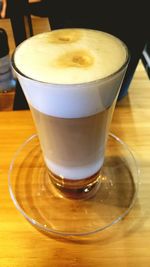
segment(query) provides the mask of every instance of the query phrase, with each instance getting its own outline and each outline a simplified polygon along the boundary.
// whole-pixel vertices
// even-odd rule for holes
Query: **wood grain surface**
[[[150,266],[150,83],[141,63],[138,67],[127,96],[118,102],[115,110],[111,127],[111,131],[118,136],[129,145],[132,149],[139,163],[141,174],[140,176],[141,182],[138,194],[138,198],[134,207],[128,215],[123,220],[112,227],[100,233],[84,238],[63,238],[58,236],[48,235],[39,231],[30,224],[16,209],[10,197],[8,190],[8,171],[11,160],[14,154],[17,149],[25,139],[35,132],[35,130],[31,116],[30,111],[16,111],[0,112],[0,267],[23,267],[72,266],[120,266],[124,267],[127,266],[146,267]]]

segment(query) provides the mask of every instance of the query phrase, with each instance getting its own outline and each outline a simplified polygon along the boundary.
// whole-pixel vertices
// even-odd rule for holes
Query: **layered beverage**
[[[125,72],[127,67],[128,55],[126,46],[117,38],[109,34],[98,31],[86,29],[62,29],[40,34],[30,38],[21,44],[17,49],[14,55],[14,67],[32,112],[37,129],[46,165],[57,183],[79,185],[89,182],[93,181],[101,168],[104,160],[105,149],[109,128],[114,107]]]

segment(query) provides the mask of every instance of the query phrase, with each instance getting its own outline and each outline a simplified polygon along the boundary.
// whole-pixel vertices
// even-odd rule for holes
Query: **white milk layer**
[[[48,159],[49,158],[44,157],[46,164],[49,170],[53,173],[62,178],[64,178],[72,180],[78,180],[91,177],[91,176],[99,171],[103,164],[104,160],[104,154],[102,157],[97,160],[97,161],[86,166],[74,167],[70,167],[63,166],[56,164]]]
[[[15,64],[19,71],[31,79],[18,74],[18,77],[28,101],[34,107],[45,114],[58,117],[71,118],[77,118],[92,115],[103,110],[111,105],[117,93],[123,77],[124,69],[112,76],[109,76],[118,71],[127,60],[127,51],[125,46],[118,38],[103,32],[91,30],[79,29],[64,29],[45,33],[34,36],[23,42],[17,49],[14,56]]]

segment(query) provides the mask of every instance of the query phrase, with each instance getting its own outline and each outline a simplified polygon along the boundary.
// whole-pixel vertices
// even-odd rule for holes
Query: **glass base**
[[[76,199],[64,197],[60,189],[58,190],[55,184],[54,185],[45,165],[42,155],[37,135],[32,136],[20,147],[11,163],[9,173],[9,188],[12,199],[16,207],[29,222],[41,230],[51,233],[58,234],[64,236],[79,236],[91,234],[105,229],[120,221],[130,210],[135,202],[139,180],[139,170],[135,159],[132,153],[126,144],[113,134],[109,134],[105,158],[104,164],[100,171],[94,190],[90,198],[83,197],[83,198]]]
[[[66,198],[77,199],[86,199],[94,196],[99,188],[101,181],[101,174],[100,170],[92,176],[84,179],[78,180],[72,180],[61,178],[48,170],[51,186],[53,185],[61,195]]]

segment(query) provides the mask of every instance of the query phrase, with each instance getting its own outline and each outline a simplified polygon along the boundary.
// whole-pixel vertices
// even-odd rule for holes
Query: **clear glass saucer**
[[[15,155],[10,166],[9,173],[9,189],[11,197],[16,207],[27,220],[39,229],[46,232],[58,234],[64,236],[83,236],[101,231],[120,221],[131,209],[135,202],[139,181],[139,170],[135,158],[127,145],[113,134],[109,134],[105,158],[104,164],[101,170],[100,180],[100,186],[96,194],[92,197],[88,199],[82,199],[78,200],[65,198],[61,196],[51,183],[50,178],[44,163],[37,135],[35,134],[25,141],[18,150]]]

